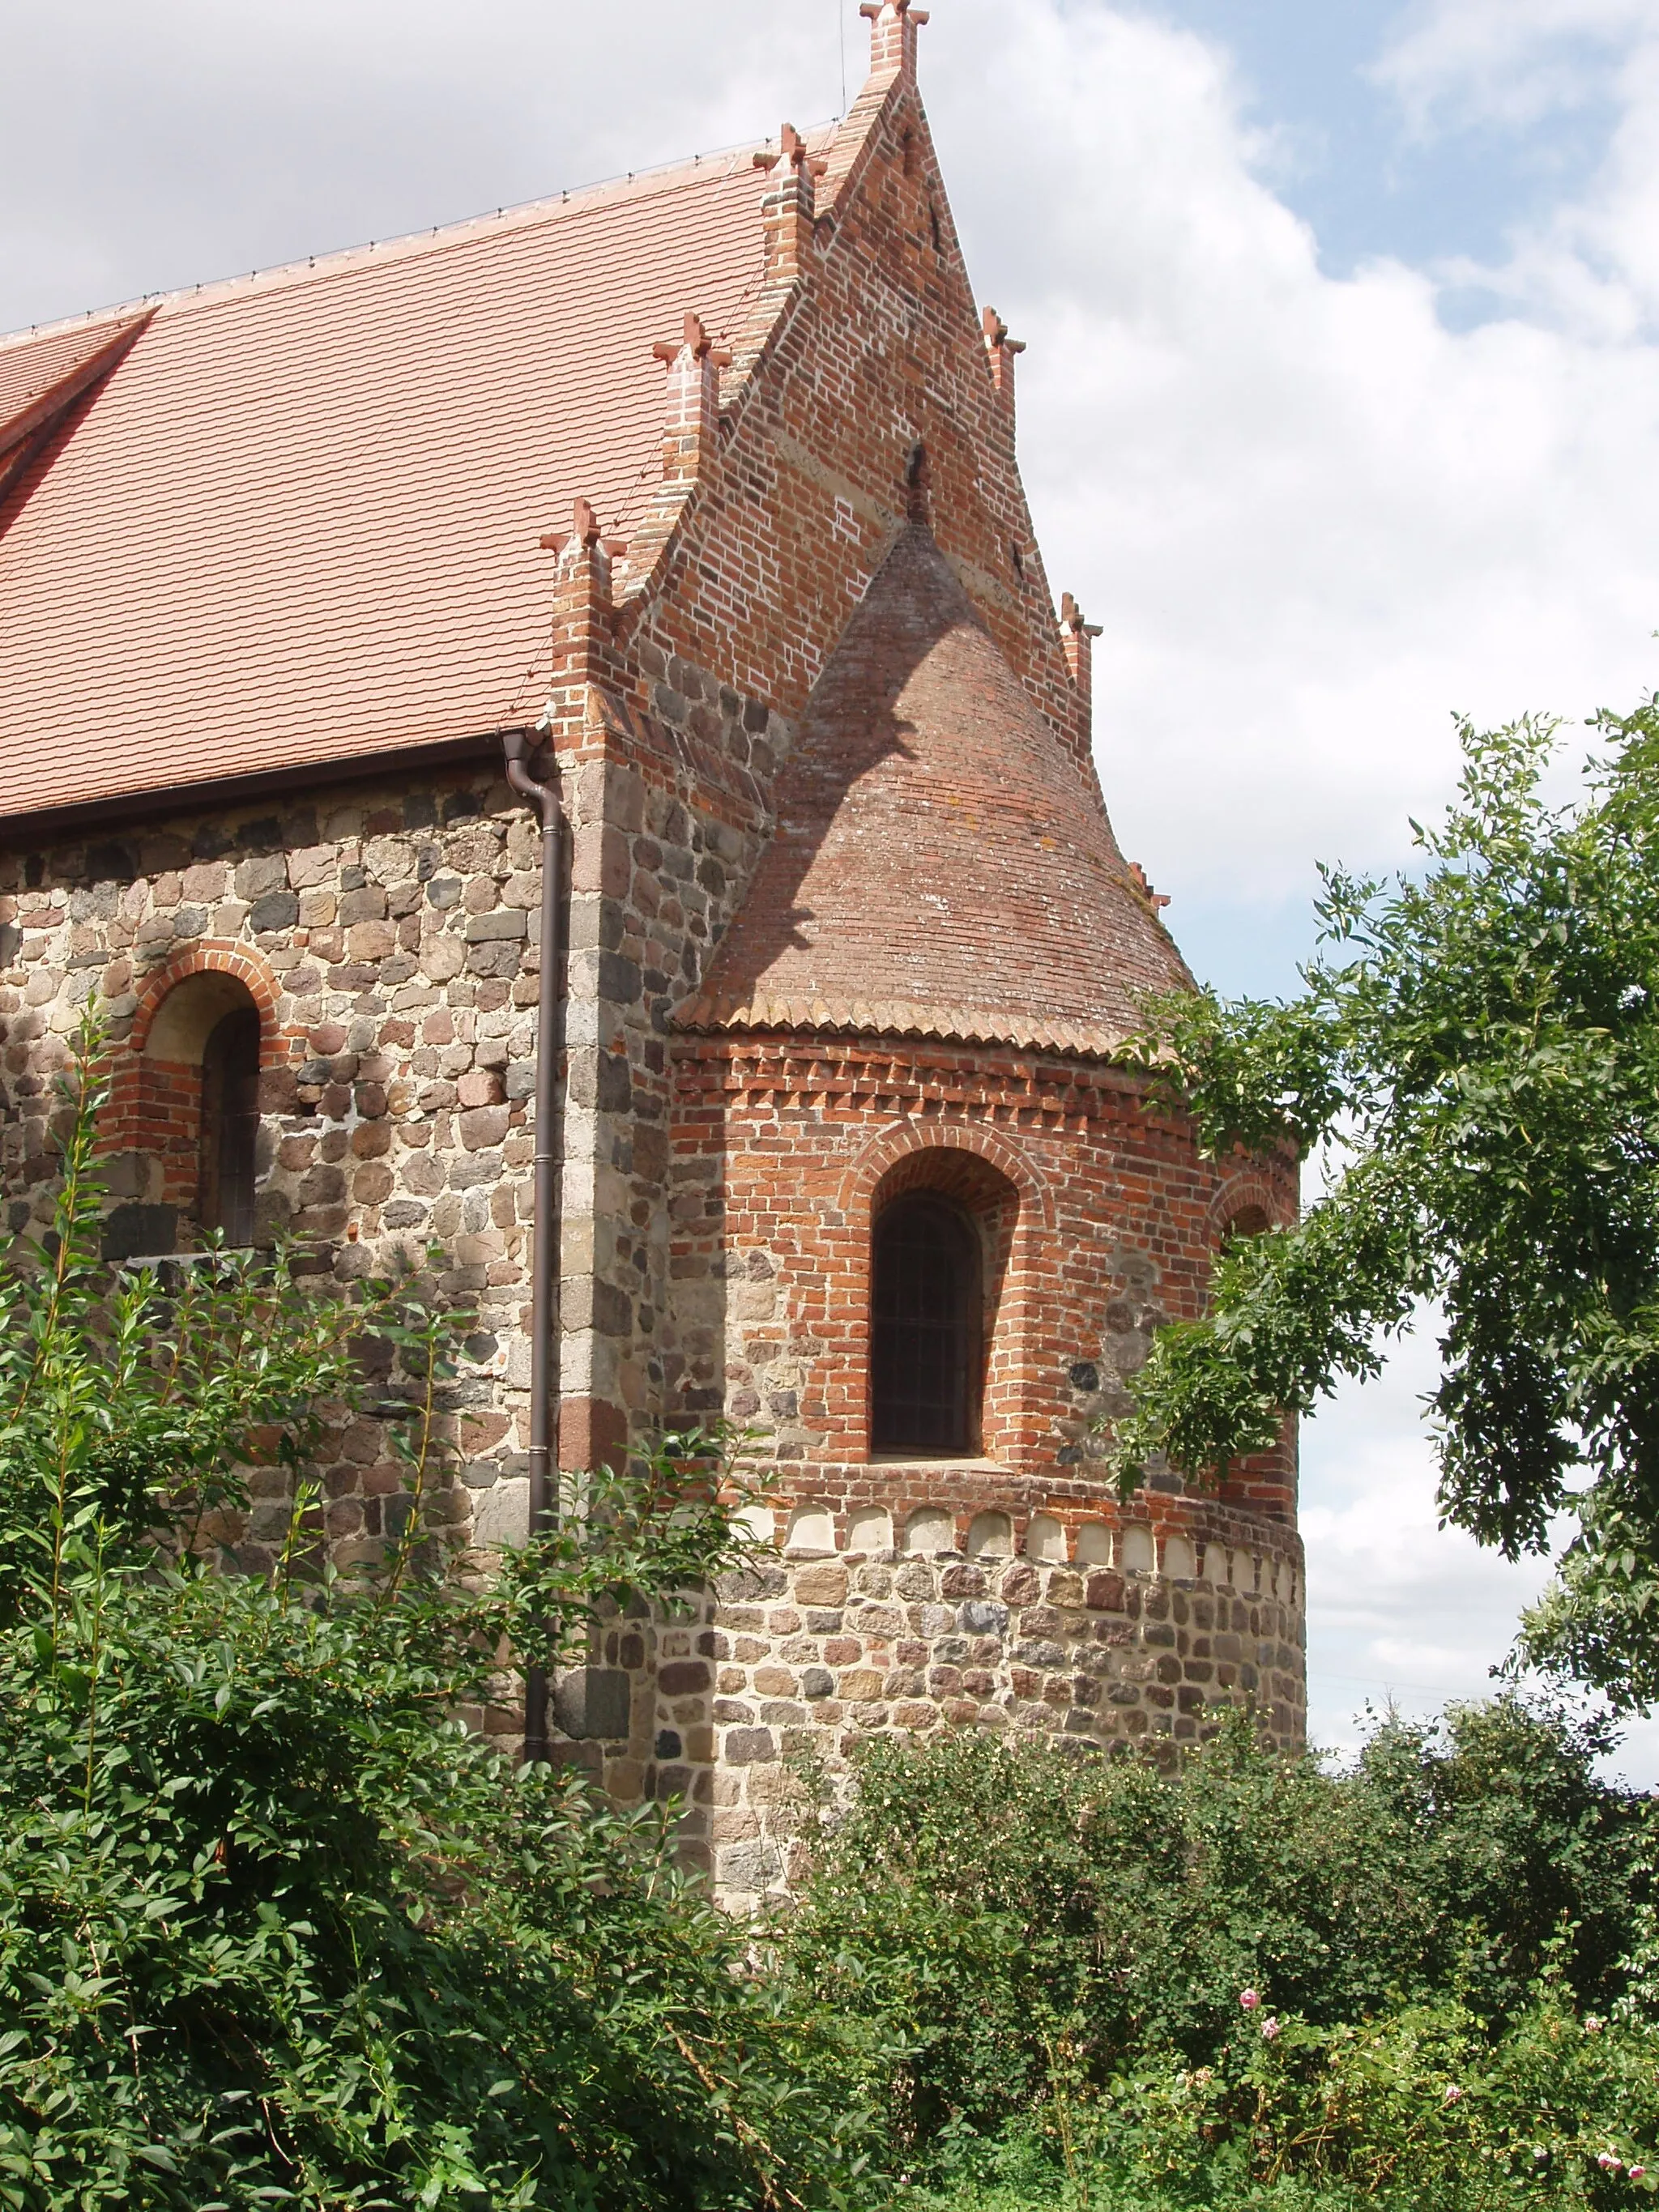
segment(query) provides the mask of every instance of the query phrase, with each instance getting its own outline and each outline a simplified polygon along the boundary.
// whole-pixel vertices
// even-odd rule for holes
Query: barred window
[[[228,1245],[242,1248],[252,1243],[258,1107],[260,1029],[258,1010],[252,1004],[234,1010],[219,1019],[206,1040],[202,1066],[202,1110],[198,1208],[203,1227],[223,1231]]]
[[[876,1451],[961,1455],[978,1449],[981,1301],[979,1237],[973,1225],[958,1207],[933,1194],[919,1190],[896,1200],[877,1219],[873,1237],[872,1324],[872,1446]]]

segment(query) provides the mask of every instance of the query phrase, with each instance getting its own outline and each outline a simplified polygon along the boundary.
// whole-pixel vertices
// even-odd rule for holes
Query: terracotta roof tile
[[[118,348],[122,339],[134,335],[147,316],[147,310],[91,319],[68,328],[56,328],[0,343],[0,447],[40,405],[69,386],[78,382],[83,372],[95,369],[101,357]]]
[[[1140,999],[1191,981],[1180,956],[1121,858],[1103,807],[1017,680],[927,531],[908,526],[868,589],[819,681],[780,784],[777,830],[698,994],[676,1011],[683,1028],[859,1030],[993,1041],[1095,1056],[1109,1054],[1138,1024]]]
[[[552,576],[538,538],[586,493],[608,525],[623,525],[659,468],[663,373],[650,348],[692,306],[724,337],[763,274],[759,200],[767,183],[746,149],[397,243],[159,301],[131,349],[0,499],[0,815],[478,734],[539,703],[530,672],[545,642]],[[0,422],[83,365],[135,319],[131,310],[0,343]]]

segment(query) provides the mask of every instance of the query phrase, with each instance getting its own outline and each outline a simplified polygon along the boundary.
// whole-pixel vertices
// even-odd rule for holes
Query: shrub
[[[740,1937],[677,1872],[664,1818],[605,1810],[574,1777],[541,1767],[516,1773],[456,1715],[501,1694],[499,1669],[564,1654],[600,1601],[665,1601],[735,1553],[726,1508],[684,1498],[668,1462],[707,1442],[672,1440],[644,1474],[595,1477],[586,1524],[535,1539],[490,1579],[451,1576],[422,1507],[440,1460],[453,1322],[423,1307],[415,1285],[369,1286],[350,1301],[299,1281],[285,1261],[210,1253],[171,1289],[149,1273],[112,1285],[96,1261],[95,1089],[84,1082],[67,1112],[64,1182],[51,1238],[6,1255],[0,1282],[0,2203],[23,2212],[105,2207],[781,2207],[840,2198],[856,2131],[830,2042],[750,1971]],[[373,1405],[402,1434],[409,1516],[400,1537],[349,1582],[328,1571],[303,1471],[322,1424],[365,1402],[363,1340],[379,1345]],[[210,1562],[211,1531],[247,1504],[247,1462],[283,1462],[299,1483],[276,1572],[250,1576]]]
[[[1261,1749],[1245,1714],[1232,1715],[1213,1743],[1165,1771],[1145,1760],[1081,1761],[1060,1751],[963,1735],[910,1745],[874,1741],[860,1753],[853,1803],[825,1832],[816,1871],[780,1952],[815,2002],[862,2021],[872,2051],[864,2074],[914,2177],[945,2203],[1190,2205],[1369,2202],[1431,2187],[1436,2206],[1631,2199],[1631,2172],[1659,2142],[1658,2035],[1645,2023],[1623,1959],[1648,1888],[1643,1805],[1594,1778],[1598,1733],[1510,1696],[1452,1711],[1443,1732],[1385,1721],[1348,1773]]]

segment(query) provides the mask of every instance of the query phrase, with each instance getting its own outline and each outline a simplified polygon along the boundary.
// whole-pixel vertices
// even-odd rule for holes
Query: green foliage
[[[1528,1656],[1568,1668],[1629,1706],[1659,1695],[1654,1592],[1659,1574],[1659,703],[1601,720],[1608,750],[1575,808],[1546,804],[1553,726],[1527,720],[1492,735],[1464,728],[1461,797],[1438,828],[1416,830],[1423,872],[1389,885],[1328,869],[1317,911],[1327,953],[1307,969],[1300,996],[1275,1006],[1201,994],[1162,1004],[1143,1046],[1148,1061],[1194,1116],[1208,1151],[1328,1144],[1337,1163],[1322,1195],[1295,1231],[1239,1243],[1218,1267],[1212,1316],[1161,1332],[1120,1437],[1120,1468],[1131,1488],[1153,1454],[1200,1480],[1273,1441],[1285,1411],[1307,1412],[1339,1377],[1375,1374],[1385,1340],[1428,1304],[1442,1315],[1442,1377],[1432,1398],[1446,1517],[1507,1554],[1547,1547],[1553,1516],[1571,1510],[1578,1522],[1559,1587],[1530,1626]]]
[[[1060,2101],[993,2138],[960,2132],[933,2161],[927,2180],[898,2197],[921,2212],[1175,2212],[1175,2207],[1295,2212],[1382,2206],[1392,2212],[1502,2212],[1502,2207],[1638,2204],[1656,2188],[1644,2148],[1659,2137],[1658,2034],[1581,2016],[1548,1984],[1499,2036],[1455,1998],[1431,2005],[1395,2004],[1379,2019],[1322,2030],[1290,2015],[1262,2014],[1208,2066],[1147,2060],[1089,2103]]]
[[[0,2206],[35,2212],[113,2207],[783,2207],[842,2199],[859,2130],[830,2041],[751,1972],[738,1936],[677,1872],[664,1819],[607,1812],[568,1773],[511,1770],[458,1715],[515,1695],[515,1655],[555,1663],[585,1633],[596,1607],[664,1601],[737,1555],[727,1508],[687,1495],[673,1468],[710,1440],[673,1438],[644,1475],[595,1477],[585,1522],[532,1540],[492,1580],[450,1576],[421,1510],[441,1442],[457,1322],[423,1309],[415,1285],[369,1286],[354,1301],[297,1282],[289,1265],[211,1252],[170,1289],[150,1273],[112,1285],[96,1261],[95,1088],[65,1106],[64,1172],[52,1236],[0,1267]],[[343,1582],[326,1570],[304,1469],[324,1424],[364,1406],[395,1421],[408,1475],[408,1521],[380,1565]],[[221,1572],[204,1555],[216,1520],[246,1504],[248,1463],[284,1464],[301,1484],[276,1573]]]
[[[1196,1757],[1101,1762],[973,1735],[868,1745],[798,1910],[759,1940],[726,1921],[677,1869],[665,1814],[609,1810],[569,1771],[510,1769],[465,1719],[520,1694],[519,1670],[580,1650],[597,1614],[662,1603],[739,1555],[720,1482],[687,1486],[688,1459],[719,1475],[729,1439],[671,1437],[648,1468],[592,1478],[581,1516],[523,1547],[491,1578],[455,1574],[424,1504],[443,1467],[458,1333],[409,1280],[337,1295],[287,1264],[216,1251],[173,1271],[112,1279],[97,1260],[93,1086],[66,1109],[64,1174],[52,1236],[0,1261],[0,2212],[216,2212],[216,2208],[619,2208],[619,2212],[1288,2212],[1625,2204],[1645,2191],[1659,2129],[1659,1844],[1646,1807],[1594,1779],[1605,1735],[1511,1697],[1453,1711],[1442,1732],[1385,1721],[1347,1773],[1269,1755],[1239,1715]],[[331,1424],[366,1412],[389,1424],[405,1469],[407,1512],[380,1560],[331,1572],[308,1469]],[[255,1468],[285,1468],[294,1502],[274,1570],[240,1572],[233,1554]]]
[[[866,2039],[866,2094],[883,2103],[917,2204],[1074,2208],[1387,2203],[1456,2206],[1628,2201],[1630,2169],[1659,2146],[1659,2040],[1645,1995],[1652,1978],[1638,1937],[1654,1923],[1645,1807],[1594,1778],[1601,1735],[1509,1697],[1452,1711],[1442,1732],[1385,1720],[1351,1771],[1336,1775],[1259,1748],[1241,1714],[1203,1752],[1164,1771],[1145,1760],[1099,1761],[964,1735],[908,1746],[874,1741],[860,1756],[856,1799],[825,1834],[817,1872],[781,1945],[788,1972]],[[1620,2197],[1598,2156],[1618,2157]]]

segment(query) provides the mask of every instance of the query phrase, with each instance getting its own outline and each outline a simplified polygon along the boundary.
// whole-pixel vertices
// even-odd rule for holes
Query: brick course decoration
[[[1152,891],[1117,849],[1095,775],[1088,626],[1069,598],[1057,617],[1015,464],[1014,340],[969,288],[916,86],[919,9],[879,0],[869,82],[833,134],[768,143],[750,283],[729,329],[708,328],[694,293],[655,347],[664,381],[661,447],[622,527],[603,522],[579,483],[543,535],[549,638],[531,673],[503,666],[502,697],[532,684],[570,823],[561,1154],[559,1459],[571,1471],[623,1453],[684,1417],[721,1413],[756,1431],[763,1561],[677,1619],[601,1622],[589,1677],[559,1698],[568,1744],[621,1797],[684,1796],[687,1843],[736,1906],[789,1882],[805,1827],[799,1753],[839,1783],[860,1734],[964,1725],[1051,1735],[1083,1752],[1195,1741],[1217,1702],[1248,1697],[1279,1741],[1300,1741],[1304,1698],[1293,1440],[1201,1495],[1159,1474],[1126,1506],[1107,1480],[1105,1431],[1159,1321],[1199,1314],[1221,1240],[1294,1217],[1292,1159],[1207,1161],[1120,1051],[1141,994],[1187,978]],[[490,732],[457,728],[448,765],[380,763],[332,785],[240,798],[161,791],[115,831],[61,818],[0,852],[0,1174],[13,1229],[42,1218],[52,1174],[53,1073],[90,992],[112,1018],[114,1202],[191,1213],[200,1104],[189,1008],[252,1001],[262,1034],[258,1234],[284,1226],[338,1279],[440,1247],[439,1290],[480,1315],[451,1411],[459,1471],[435,1509],[456,1546],[486,1552],[525,1528],[539,829],[507,790]],[[980,1240],[984,1358],[977,1449],[951,1461],[872,1454],[869,1417],[871,1246],[882,1208],[918,1189],[950,1200]],[[401,1511],[397,1462],[368,1420],[349,1429],[323,1470],[328,1532],[344,1563],[372,1553]],[[223,1541],[247,1566],[266,1559],[285,1511],[274,1474]]]

